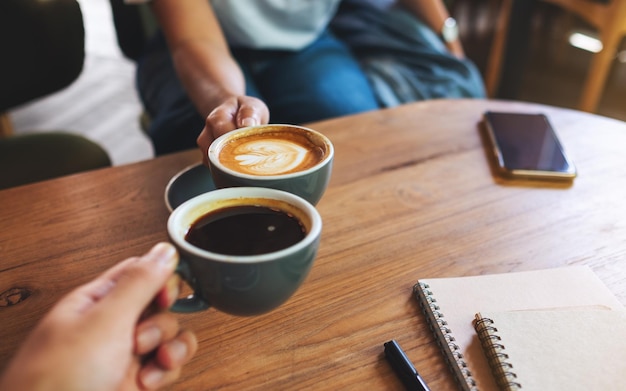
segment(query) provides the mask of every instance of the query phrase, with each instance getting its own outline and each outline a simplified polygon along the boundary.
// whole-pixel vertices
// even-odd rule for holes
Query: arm
[[[269,113],[265,104],[258,99],[245,95],[245,82],[243,74],[237,63],[231,55],[221,28],[208,0],[154,0],[152,4],[152,8],[166,37],[178,75],[190,98],[201,115],[207,116],[206,126],[197,140],[206,162],[206,152],[211,141],[222,134],[239,127],[267,123],[269,119]]]
[[[245,87],[243,75],[237,64],[231,56],[227,44],[217,20],[207,0],[157,0],[152,2],[152,7],[166,38],[178,74],[192,101],[200,113],[206,116],[217,106],[229,97],[245,94]]]
[[[59,301],[42,320],[25,341],[0,378],[0,390],[27,390],[36,391],[59,390],[69,391],[78,390],[102,391],[125,390],[151,390],[170,385],[178,379],[183,366],[194,354],[197,348],[197,341],[193,333],[181,329],[175,316],[165,311],[178,297],[178,278],[173,274],[178,260],[175,249],[170,244],[159,244],[143,256],[131,258],[113,267],[100,276],[70,293]]]
[[[450,16],[442,0],[398,0],[402,5],[437,33],[441,32],[445,20]],[[458,38],[457,40],[446,44],[451,53],[460,58],[464,58],[465,56],[460,40]]]

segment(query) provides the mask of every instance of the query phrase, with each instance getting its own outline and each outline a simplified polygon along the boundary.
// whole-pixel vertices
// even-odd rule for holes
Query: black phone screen
[[[495,145],[497,157],[502,168],[511,174],[517,171],[529,172],[538,171],[559,173],[556,175],[573,176],[576,170],[566,156],[556,134],[546,116],[542,114],[508,113],[500,112],[485,112],[485,119],[487,128]]]

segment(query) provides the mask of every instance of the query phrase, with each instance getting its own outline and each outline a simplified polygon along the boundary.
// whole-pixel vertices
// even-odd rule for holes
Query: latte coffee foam
[[[253,133],[228,140],[222,147],[219,154],[220,163],[230,169],[242,173],[252,175],[265,176],[286,174],[306,170],[314,166],[323,160],[325,153],[325,147],[314,144],[304,131],[296,129],[285,129],[258,133]]]

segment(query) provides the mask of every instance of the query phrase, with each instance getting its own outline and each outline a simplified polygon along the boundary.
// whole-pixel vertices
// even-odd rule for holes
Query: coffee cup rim
[[[320,132],[313,129],[297,125],[285,124],[265,124],[263,125],[257,125],[239,128],[222,135],[214,140],[209,147],[207,154],[211,166],[215,166],[230,175],[253,180],[265,180],[265,181],[298,177],[314,172],[331,162],[334,155],[334,147],[329,138]],[[327,148],[327,152],[322,160],[313,166],[305,170],[283,174],[269,175],[254,175],[240,172],[232,169],[222,164],[219,159],[219,153],[223,144],[231,137],[240,133],[245,133],[258,128],[268,128],[270,127],[284,127],[301,129],[314,134],[325,141]]]
[[[202,258],[209,258],[215,261],[226,263],[262,263],[272,261],[299,251],[309,246],[321,235],[322,223],[321,217],[315,207],[303,198],[288,192],[269,188],[253,187],[235,187],[214,190],[194,197],[186,201],[175,209],[168,218],[167,229],[170,239],[175,242],[176,246],[193,255]],[[248,199],[246,198],[269,199],[275,199],[289,204],[303,211],[310,218],[310,227],[302,240],[290,246],[280,250],[268,253],[253,255],[229,255],[217,253],[199,248],[187,242],[184,237],[188,230],[188,226],[183,228],[184,232],[181,233],[178,224],[189,210],[202,201],[224,199]]]

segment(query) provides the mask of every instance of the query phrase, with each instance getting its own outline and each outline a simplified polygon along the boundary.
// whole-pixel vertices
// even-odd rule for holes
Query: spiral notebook
[[[500,389],[509,391],[516,390],[532,391],[537,390],[565,391],[588,390],[609,390],[623,387],[626,379],[626,312],[617,310],[548,310],[536,311],[482,312],[476,316],[475,329],[491,368],[492,374]]]
[[[559,268],[499,274],[445,278],[419,279],[414,288],[414,292],[450,367],[461,389],[487,391],[498,390],[473,325],[475,314],[500,311],[585,307],[612,309],[624,309],[622,305],[594,273],[591,269],[585,266],[569,266]]]

